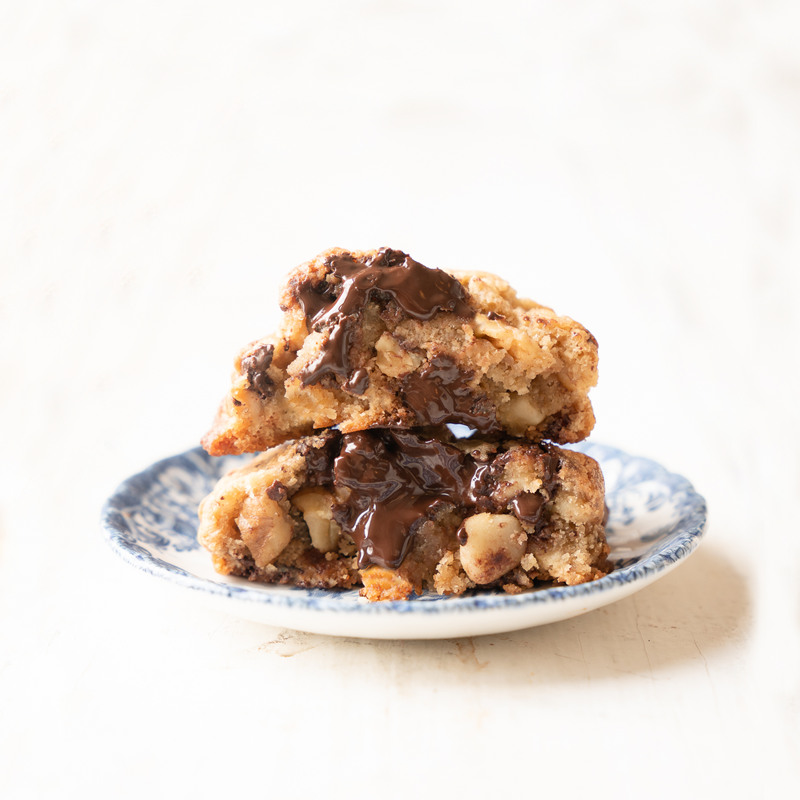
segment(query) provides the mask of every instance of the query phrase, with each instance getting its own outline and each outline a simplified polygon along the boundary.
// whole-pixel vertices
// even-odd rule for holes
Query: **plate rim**
[[[325,613],[371,615],[446,614],[528,608],[540,604],[555,603],[602,594],[639,581],[648,582],[687,558],[698,546],[707,526],[707,506],[705,500],[685,477],[670,471],[651,459],[630,455],[616,447],[589,441],[570,446],[604,461],[615,457],[625,464],[636,462],[651,474],[664,478],[674,491],[685,491],[688,511],[682,518],[686,523],[676,538],[663,547],[634,564],[620,568],[595,581],[574,586],[552,586],[516,595],[483,595],[477,593],[456,597],[431,598],[433,602],[420,597],[404,601],[370,603],[360,598],[333,600],[338,590],[304,589],[297,587],[281,587],[282,592],[269,591],[276,588],[267,584],[236,583],[221,583],[192,574],[126,541],[130,534],[121,518],[131,506],[129,498],[141,496],[165,470],[188,461],[200,469],[197,459],[210,470],[216,459],[198,447],[162,459],[124,480],[102,505],[101,525],[105,541],[123,561],[150,575],[199,592],[262,606],[281,607]]]

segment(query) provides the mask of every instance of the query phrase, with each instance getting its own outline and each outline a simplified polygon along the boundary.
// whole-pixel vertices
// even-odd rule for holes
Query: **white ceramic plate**
[[[187,590],[199,600],[222,611],[257,622],[323,634],[386,639],[448,638],[506,632],[565,619],[602,607],[642,589],[677,566],[695,549],[704,531],[707,515],[705,502],[687,480],[646,459],[633,457],[611,447],[586,442],[574,448],[597,459],[604,473],[610,515],[607,530],[615,571],[597,581],[572,587],[549,587],[513,596],[500,591],[475,591],[459,597],[441,597],[430,593],[406,602],[366,603],[356,591],[314,590],[255,584],[241,578],[222,576],[214,572],[209,555],[196,541],[198,504],[225,472],[247,460],[251,456],[214,458],[198,448],[162,461],[124,482],[104,505],[102,516],[103,531],[112,549],[129,564]]]

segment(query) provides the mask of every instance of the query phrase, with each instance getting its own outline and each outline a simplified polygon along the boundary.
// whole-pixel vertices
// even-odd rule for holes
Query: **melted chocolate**
[[[515,515],[521,520],[532,524],[536,524],[540,518],[542,509],[545,503],[545,499],[541,494],[537,493],[524,492],[514,498],[511,505]]]
[[[554,496],[556,484],[556,477],[560,464],[558,457],[548,453],[541,456],[541,464],[543,468],[542,486],[536,493],[526,492],[521,493],[512,500],[511,507],[515,515],[522,521],[535,525],[539,524],[545,503]]]
[[[429,426],[450,423],[462,424],[475,429],[483,435],[500,432],[494,406],[488,398],[471,387],[468,382],[473,373],[462,371],[450,357],[441,355],[432,359],[428,365],[418,372],[409,373],[402,381],[402,394],[404,402],[415,411],[419,426]]]
[[[328,275],[341,279],[336,282],[321,281],[315,285],[311,281],[298,285],[295,294],[304,312],[310,330],[328,330],[328,339],[317,358],[300,372],[304,387],[316,383],[325,375],[334,374],[347,381],[353,369],[349,356],[357,322],[369,300],[392,300],[405,316],[427,321],[440,312],[449,312],[464,318],[474,317],[474,311],[467,303],[467,292],[457,280],[441,270],[428,268],[401,252],[384,248],[363,263],[346,254],[329,258],[327,265],[330,269]]]
[[[402,563],[412,543],[415,531],[445,503],[463,513],[470,511],[505,511],[493,497],[506,460],[505,453],[486,463],[480,463],[470,454],[437,439],[427,439],[407,431],[371,430],[343,436],[341,452],[334,462],[334,484],[351,490],[348,499],[334,507],[334,518],[353,539],[359,549],[358,562],[360,569],[372,564],[395,569]]]
[[[274,383],[267,373],[272,362],[274,350],[274,345],[262,345],[241,361],[241,367],[247,379],[249,388],[258,393],[262,400],[274,393]]]
[[[369,385],[369,374],[365,369],[359,368],[353,372],[344,387],[348,391],[358,396],[363,395]]]

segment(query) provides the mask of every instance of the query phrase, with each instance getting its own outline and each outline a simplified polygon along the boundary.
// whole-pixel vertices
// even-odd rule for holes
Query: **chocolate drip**
[[[475,429],[482,434],[498,433],[501,429],[497,421],[494,404],[483,394],[471,387],[468,382],[473,373],[461,370],[449,356],[441,355],[432,359],[422,370],[408,374],[402,381],[403,401],[415,411],[419,425],[428,426],[449,423],[462,424]]]
[[[274,391],[274,383],[267,373],[272,362],[274,350],[274,344],[260,346],[248,356],[242,359],[241,367],[247,379],[249,388],[257,392],[262,399],[272,395]]]
[[[403,431],[371,430],[343,436],[341,452],[334,462],[334,483],[336,487],[350,489],[349,498],[334,507],[334,518],[353,539],[359,550],[358,562],[360,569],[372,564],[395,569],[402,563],[412,543],[415,531],[445,503],[461,513],[483,511],[505,512],[494,495],[508,455],[504,453],[485,463],[480,463],[471,455],[450,444]]]
[[[316,383],[326,374],[334,374],[347,381],[353,368],[348,357],[357,323],[369,299],[393,301],[406,316],[427,321],[440,312],[449,312],[464,318],[474,317],[474,311],[467,303],[467,292],[457,280],[441,270],[428,268],[399,251],[384,248],[363,263],[346,254],[331,258],[327,265],[330,269],[328,275],[341,279],[337,282],[321,281],[315,285],[310,281],[297,286],[296,295],[305,315],[310,330],[328,330],[328,339],[318,357],[300,372],[304,387]]]

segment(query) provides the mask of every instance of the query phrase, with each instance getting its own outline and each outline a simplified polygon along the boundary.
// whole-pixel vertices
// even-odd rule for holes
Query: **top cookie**
[[[290,273],[281,292],[282,325],[277,333],[247,345],[237,356],[231,388],[202,444],[213,455],[253,452],[336,425],[344,433],[375,427],[425,427],[453,423],[475,428],[483,437],[500,435],[564,443],[582,441],[594,427],[594,416],[587,393],[597,380],[597,342],[587,330],[569,318],[557,316],[551,309],[519,297],[503,279],[487,273],[453,272],[427,268],[398,250],[348,251],[333,248]]]

